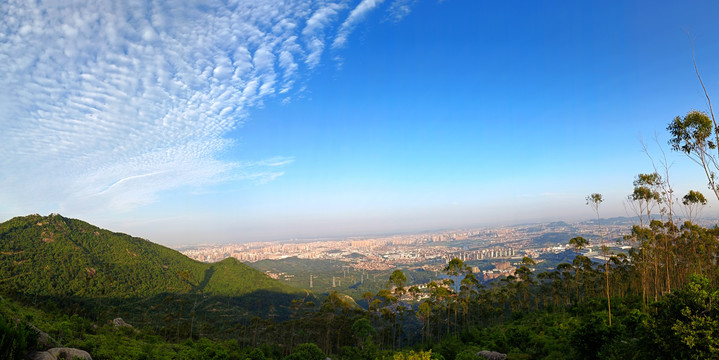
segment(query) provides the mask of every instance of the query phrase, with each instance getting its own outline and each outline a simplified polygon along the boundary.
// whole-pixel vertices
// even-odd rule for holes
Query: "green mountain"
[[[82,221],[53,214],[49,216],[32,215],[14,218],[0,225],[0,292],[39,306],[79,309],[88,316],[113,318],[119,316],[139,324],[171,323],[178,328],[178,334],[204,324],[213,327],[222,326],[220,319],[241,320],[252,315],[281,317],[287,314],[292,300],[309,296],[307,291],[286,285],[232,258],[213,264],[202,263],[191,259],[176,251],[143,239],[102,229]]]

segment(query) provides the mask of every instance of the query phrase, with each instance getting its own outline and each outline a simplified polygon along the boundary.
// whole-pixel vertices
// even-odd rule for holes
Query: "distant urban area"
[[[538,260],[545,254],[565,253],[568,241],[573,237],[581,236],[590,241],[590,247],[584,251],[586,256],[598,258],[602,256],[599,249],[601,237],[607,246],[618,249],[622,246],[616,240],[629,233],[632,223],[630,218],[605,219],[598,228],[596,220],[575,223],[557,222],[508,226],[449,230],[421,233],[362,238],[358,237],[328,240],[308,240],[300,242],[260,242],[202,246],[181,249],[182,253],[193,259],[205,262],[215,262],[231,257],[250,264],[265,260],[281,260],[290,258],[340,261],[347,270],[372,271],[383,271],[403,267],[419,267],[428,271],[441,271],[450,259],[458,258],[469,264],[487,263],[492,266],[473,266],[474,273],[479,274],[486,280],[513,273],[517,262],[526,256]],[[265,271],[270,277],[279,278],[292,275]]]

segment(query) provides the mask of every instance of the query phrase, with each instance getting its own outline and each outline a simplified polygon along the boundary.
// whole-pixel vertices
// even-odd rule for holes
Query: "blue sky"
[[[583,198],[596,191],[604,194],[603,216],[627,216],[623,203],[637,173],[653,171],[638,139],[643,138],[654,157],[661,157],[655,134],[672,164],[671,179],[678,194],[695,188],[709,194],[699,168],[667,148],[664,127],[674,116],[708,108],[693,68],[689,39],[693,39],[700,70],[711,95],[719,89],[719,43],[714,26],[718,3],[698,0],[681,5],[655,1],[627,2],[515,1],[511,2],[380,0],[342,1],[157,1],[4,2],[0,7],[0,105],[4,141],[0,145],[0,220],[30,213],[59,213],[165,244],[247,241],[319,236],[355,235],[553,220],[579,220],[593,217]],[[714,214],[715,200],[705,214]]]

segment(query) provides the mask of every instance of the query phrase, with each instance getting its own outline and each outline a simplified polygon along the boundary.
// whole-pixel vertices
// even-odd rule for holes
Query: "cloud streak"
[[[354,28],[364,19],[366,15],[379,5],[383,3],[384,0],[362,0],[350,13],[349,15],[341,25],[333,42],[332,47],[335,48],[340,48],[345,46],[349,35]]]
[[[334,38],[333,47],[344,45],[351,30],[382,0],[362,0],[341,24],[337,24],[349,4],[344,1],[284,1],[274,0],[211,2],[177,1],[40,1],[33,3],[11,0],[0,3],[0,86],[0,123],[4,136],[0,146],[2,174],[0,178],[0,213],[51,207],[61,209],[107,209],[126,210],[156,201],[159,192],[189,186],[205,186],[244,179],[269,181],[285,173],[280,169],[294,160],[287,156],[252,162],[223,160],[222,154],[237,144],[227,135],[242,126],[252,108],[273,96],[289,96],[304,71],[320,64],[327,40]]]
[[[325,29],[337,18],[340,11],[347,7],[342,3],[329,3],[316,10],[306,22],[306,25],[301,34],[305,37],[308,54],[306,60],[307,65],[312,68],[318,65],[325,47],[325,43],[323,39],[325,35]]]

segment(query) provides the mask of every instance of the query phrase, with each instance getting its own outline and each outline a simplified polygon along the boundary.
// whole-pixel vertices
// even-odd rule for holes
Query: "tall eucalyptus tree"
[[[601,228],[599,207],[603,200],[603,196],[599,193],[593,193],[586,197],[587,204],[593,209],[597,217],[597,223],[600,239],[600,244],[605,264],[605,278],[606,282],[605,286],[608,309],[608,316],[609,326],[611,327],[612,322],[611,309],[610,286],[609,275],[610,277],[610,270],[608,256],[608,247],[604,243],[603,233]]]

